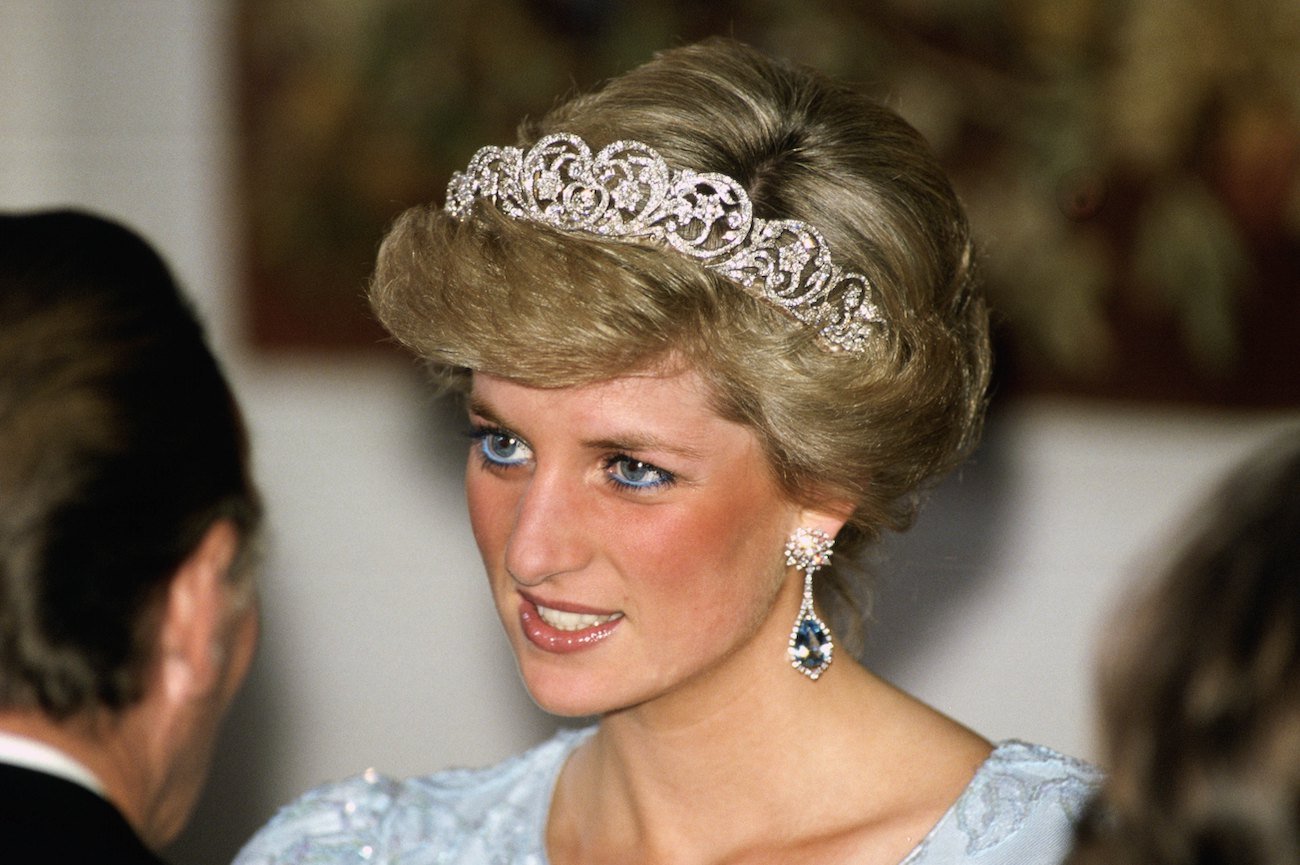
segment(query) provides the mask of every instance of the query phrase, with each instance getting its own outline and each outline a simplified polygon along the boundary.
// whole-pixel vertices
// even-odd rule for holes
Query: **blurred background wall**
[[[146,233],[161,247],[202,309],[243,399],[254,436],[257,469],[271,512],[272,529],[263,579],[264,635],[260,658],[226,728],[212,783],[192,827],[171,852],[177,862],[221,863],[279,804],[312,785],[373,766],[398,776],[493,761],[546,736],[556,723],[536,711],[520,688],[487,596],[461,502],[462,453],[456,417],[431,401],[413,364],[390,353],[267,345],[253,336],[247,283],[250,233],[241,157],[242,56],[234,44],[248,37],[234,7],[210,0],[0,0],[0,208],[77,205],[118,217]],[[881,672],[989,736],[1031,738],[1086,757],[1091,754],[1091,668],[1109,613],[1128,586],[1152,569],[1175,535],[1178,518],[1224,468],[1300,416],[1284,399],[1254,408],[1065,396],[1059,390],[1022,388],[996,400],[986,442],[970,466],[939,489],[913,532],[885,548],[867,657]]]

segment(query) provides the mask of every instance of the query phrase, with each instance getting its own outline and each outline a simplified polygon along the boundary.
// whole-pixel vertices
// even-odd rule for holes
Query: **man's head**
[[[73,211],[0,216],[0,720],[21,719],[24,730],[41,724],[101,741],[125,735],[152,737],[154,743],[137,768],[168,775],[211,746],[201,738],[215,723],[248,664],[255,628],[248,549],[261,521],[261,506],[249,475],[247,439],[239,409],[198,323],[163,262],[142,238],[120,225]]]

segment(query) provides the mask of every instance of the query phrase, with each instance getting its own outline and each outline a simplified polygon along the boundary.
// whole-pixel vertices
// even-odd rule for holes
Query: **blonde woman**
[[[466,483],[469,511],[492,593],[528,692],[548,712],[598,719],[497,767],[400,782],[360,779],[313,792],[281,813],[244,851],[240,864],[372,861],[398,863],[818,863],[1058,862],[1093,776],[1087,768],[1039,746],[990,742],[871,674],[838,641],[855,619],[844,561],[882,531],[907,525],[920,487],[961,460],[978,436],[988,372],[987,314],[974,277],[967,223],[949,184],[917,134],[894,114],[835,82],[726,40],[672,50],[524,128],[517,148],[484,147],[452,182],[445,205],[412,210],[398,221],[382,247],[371,298],[380,320],[452,390],[465,396],[471,430]]]

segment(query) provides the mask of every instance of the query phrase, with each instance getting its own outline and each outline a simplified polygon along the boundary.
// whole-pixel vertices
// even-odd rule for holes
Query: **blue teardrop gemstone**
[[[793,660],[808,670],[823,668],[830,664],[830,643],[829,634],[823,624],[813,617],[805,617],[799,623],[789,651]]]

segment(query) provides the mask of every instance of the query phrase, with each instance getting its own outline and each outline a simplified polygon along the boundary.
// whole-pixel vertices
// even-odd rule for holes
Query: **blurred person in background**
[[[220,720],[247,670],[256,644],[257,618],[250,553],[261,519],[261,505],[250,476],[246,433],[238,406],[193,312],[158,254],[136,233],[118,224],[77,211],[0,214],[0,859],[6,862],[148,865],[185,824],[204,781]]]
[[[1118,622],[1103,664],[1101,682],[1101,734],[1109,776],[1081,827],[1072,865],[1292,865],[1300,864],[1300,428],[1265,448],[1230,477],[1184,527],[1185,543],[1167,571]]]

